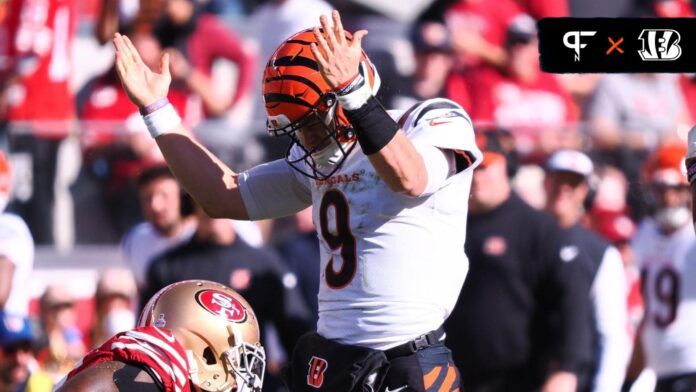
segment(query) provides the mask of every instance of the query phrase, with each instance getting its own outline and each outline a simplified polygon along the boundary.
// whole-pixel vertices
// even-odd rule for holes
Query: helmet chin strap
[[[662,226],[667,229],[675,230],[680,228],[689,222],[691,216],[690,212],[688,208],[683,206],[678,207],[664,208],[658,211],[655,217],[657,222]]]

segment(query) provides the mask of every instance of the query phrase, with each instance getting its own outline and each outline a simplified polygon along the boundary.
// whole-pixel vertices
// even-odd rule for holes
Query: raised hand
[[[361,40],[368,33],[367,30],[358,30],[353,36],[352,42],[348,43],[345,34],[338,11],[333,11],[332,15],[333,23],[333,27],[329,26],[328,19],[325,15],[320,16],[320,21],[323,32],[317,27],[314,28],[313,32],[319,44],[312,43],[310,48],[316,59],[321,73],[324,78],[333,89],[337,89],[346,83],[351,81],[358,73],[359,66],[362,55]]]
[[[125,91],[131,101],[140,108],[144,107],[158,100],[167,96],[171,78],[169,70],[169,54],[165,53],[160,60],[159,72],[153,72],[142,60],[139,54],[128,37],[120,34],[116,33],[113,40],[116,50],[116,69]]]

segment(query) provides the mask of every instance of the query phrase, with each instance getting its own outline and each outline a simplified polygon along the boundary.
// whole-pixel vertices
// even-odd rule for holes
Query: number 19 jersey
[[[632,244],[637,265],[640,269],[645,308],[644,323],[641,337],[647,360],[647,365],[655,371],[659,377],[663,377],[696,371],[696,239],[691,225],[687,225],[667,237],[660,232],[656,223],[651,219],[647,219],[641,226],[635,236]]]

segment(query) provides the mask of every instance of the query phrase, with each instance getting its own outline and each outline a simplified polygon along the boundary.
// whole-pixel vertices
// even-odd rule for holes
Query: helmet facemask
[[[191,350],[186,350],[190,369],[189,377],[196,391],[215,392],[226,392],[230,391],[243,392],[260,392],[263,384],[265,367],[265,352],[262,346],[248,343],[243,340],[241,333],[235,331],[234,327],[229,324],[230,342],[233,344],[218,355],[210,344],[200,353],[195,353]]]
[[[322,180],[328,178],[335,173],[355,146],[355,136],[352,128],[347,121],[341,121],[338,113],[338,101],[335,93],[327,93],[302,117],[294,122],[278,127],[278,119],[268,119],[267,126],[269,133],[274,136],[287,135],[292,141],[286,152],[286,160],[290,166],[302,174],[314,179]],[[311,144],[304,140],[303,132],[324,134],[318,139],[310,140]],[[292,150],[295,145],[303,152],[298,156],[293,156]]]

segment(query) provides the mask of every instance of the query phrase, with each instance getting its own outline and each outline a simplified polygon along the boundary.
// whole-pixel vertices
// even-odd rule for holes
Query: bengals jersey
[[[318,334],[341,343],[380,349],[390,348],[439,327],[447,317],[454,306],[468,270],[468,260],[464,252],[467,209],[473,169],[481,159],[469,117],[459,105],[447,99],[432,99],[422,103],[408,112],[390,112],[415,146],[434,146],[457,158],[457,168],[437,190],[419,197],[411,197],[391,191],[358,146],[353,149],[336,172],[326,180],[314,180],[297,173],[282,159],[252,169],[240,175],[240,189],[250,219],[262,219],[288,215],[312,205],[314,222],[320,242],[321,264]],[[299,147],[294,146],[290,159],[302,154]]]
[[[147,370],[157,384],[161,386],[164,392],[191,392],[189,377],[189,367],[185,350],[175,339],[172,333],[168,330],[151,326],[138,328],[117,334],[99,347],[89,352],[56,388],[58,388],[64,383],[82,371],[106,361],[115,361],[133,364]]]
[[[640,268],[645,309],[642,340],[648,366],[656,372],[658,377],[663,377],[696,371],[696,284],[696,238],[691,225],[686,225],[668,237],[662,234],[654,220],[648,219],[640,227],[632,243],[637,265]]]

